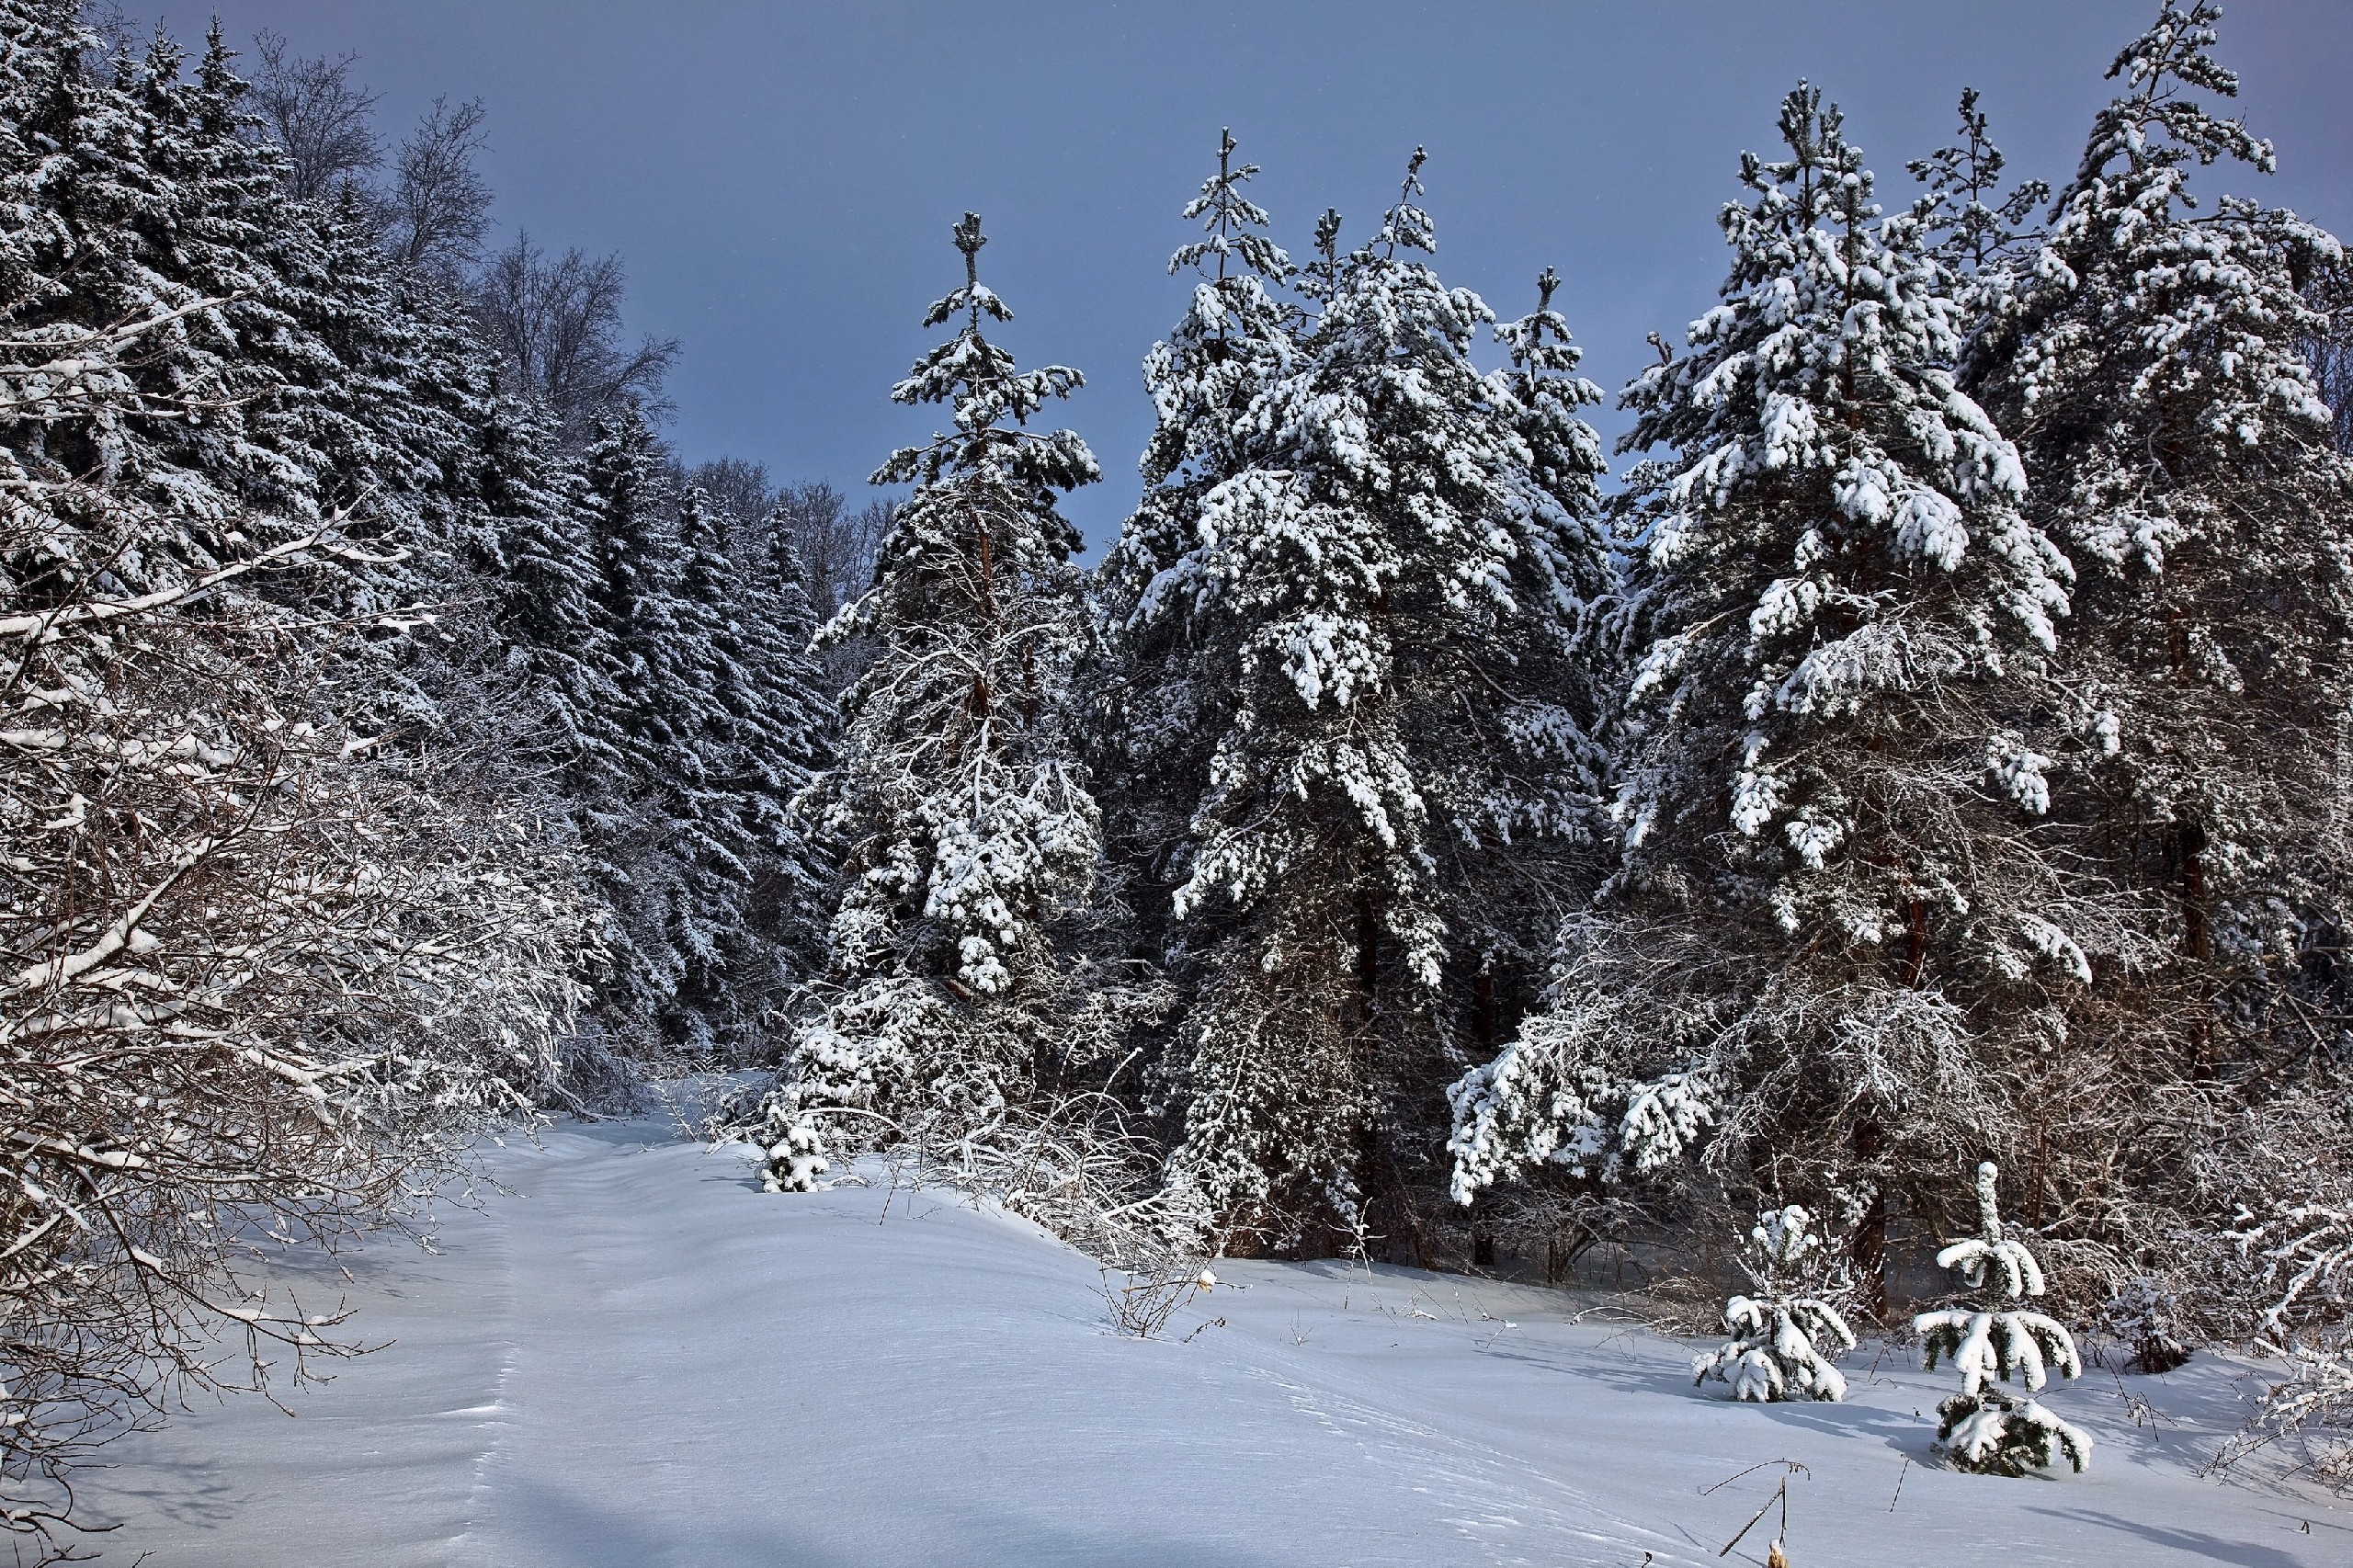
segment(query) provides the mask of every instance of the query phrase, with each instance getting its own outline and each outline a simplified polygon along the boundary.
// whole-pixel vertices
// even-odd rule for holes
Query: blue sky
[[[1107,479],[1069,508],[1098,547],[1135,497],[1134,464],[1152,418],[1136,368],[1186,295],[1164,263],[1186,234],[1177,211],[1212,165],[1219,128],[1233,125],[1283,244],[1303,253],[1313,214],[1333,204],[1361,234],[1392,197],[1407,153],[1421,142],[1442,271],[1510,317],[1529,308],[1538,270],[1555,265],[1589,374],[1613,391],[1646,357],[1645,332],[1677,332],[1711,302],[1724,266],[1713,213],[1735,193],[1739,151],[1770,146],[1777,99],[1802,74],[1841,104],[1888,197],[1909,199],[1904,162],[1949,140],[1959,89],[1978,85],[2015,172],[2063,181],[2072,171],[2112,55],[2155,14],[2154,0],[1959,3],[1352,4],[756,4],[713,0],[218,0],[233,40],[272,27],[302,53],[353,51],[394,133],[439,93],[485,99],[502,236],[522,226],[542,245],[621,252],[630,268],[631,327],[681,339],[672,437],[689,461],[731,453],[855,491],[889,449],[927,434],[932,415],[894,407],[886,390],[927,343],[919,317],[959,272],[948,226],[968,207],[987,220],[984,275],[1017,312],[1001,335],[1025,363],[1069,362],[1088,376],[1066,419],[1094,445]],[[2353,5],[2344,0],[2244,0],[2224,17],[2221,55],[2243,74],[2242,111],[2280,148],[2278,176],[2207,170],[2202,187],[2258,196],[2353,234]],[[167,17],[192,41],[201,17]]]

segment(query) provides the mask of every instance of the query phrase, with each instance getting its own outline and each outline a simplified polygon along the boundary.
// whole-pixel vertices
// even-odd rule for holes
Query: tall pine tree
[[[2349,856],[2343,805],[2353,687],[2353,469],[2339,451],[2302,345],[2325,330],[2304,290],[2344,260],[2336,239],[2286,211],[2226,196],[2203,211],[2188,185],[2192,166],[2274,167],[2272,147],[2206,105],[2236,93],[2236,78],[2213,58],[2215,6],[2166,3],[2154,25],[2122,51],[2109,71],[2123,90],[2097,117],[2075,178],[2059,194],[2052,231],[1970,347],[1967,382],[2018,439],[2035,491],[2034,515],[2081,573],[2079,632],[2068,641],[2063,765],[2080,777],[2083,849],[2136,897],[2135,926],[2149,947],[2124,1036],[2143,1067],[2188,1077],[2264,1075],[2308,1051],[2316,1039],[2288,1000],[2341,941]]]
[[[1057,918],[1084,898],[1097,860],[1097,819],[1070,723],[1069,673],[1092,632],[1073,554],[1080,536],[1054,507],[1057,494],[1100,478],[1095,460],[1075,433],[1029,429],[1038,412],[1084,384],[1077,371],[1057,365],[1024,373],[983,328],[1012,314],[978,274],[981,219],[970,212],[952,229],[966,279],[926,314],[926,325],[961,324],[892,390],[899,403],[949,405],[953,430],[892,454],[872,480],[915,486],[881,547],[874,587],[830,623],[828,639],[871,638],[875,659],[843,697],[844,753],[811,803],[842,858],[841,898],[831,929],[831,1004],[797,1031],[787,1074],[768,1104],[771,1186],[804,1187],[822,1166],[824,1153],[903,1138],[970,1135],[1029,1097],[1054,1050],[1068,968],[1053,937]]]
[[[1196,274],[1186,315],[1144,358],[1144,382],[1157,413],[1155,428],[1140,462],[1145,493],[1096,575],[1108,632],[1106,667],[1095,695],[1100,787],[1108,838],[1117,861],[1138,881],[1138,914],[1160,957],[1184,971],[1184,932],[1174,927],[1170,895],[1186,879],[1191,852],[1190,818],[1206,785],[1224,698],[1200,659],[1184,615],[1168,613],[1158,597],[1197,541],[1196,524],[1204,496],[1246,469],[1269,443],[1249,417],[1255,399],[1294,363],[1301,311],[1284,290],[1295,267],[1266,233],[1269,216],[1244,193],[1258,168],[1234,160],[1238,145],[1228,130],[1221,134],[1218,168],[1182,212],[1204,231],[1170,257],[1171,275]]]

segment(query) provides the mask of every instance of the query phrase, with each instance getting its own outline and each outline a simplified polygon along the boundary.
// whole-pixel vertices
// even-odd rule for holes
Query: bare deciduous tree
[[[697,465],[682,473],[683,488],[698,486],[729,520],[731,533],[762,528],[780,498],[765,463],[733,457],[723,457]]]
[[[812,596],[821,621],[828,619],[871,586],[877,552],[904,503],[894,498],[877,499],[852,510],[842,494],[823,482],[791,486],[779,497],[782,514],[810,574]]]
[[[2338,450],[2353,455],[2353,278],[2338,267],[2312,290],[2315,304],[2327,315],[2328,330],[2311,343],[2308,349],[2319,392],[2332,412],[2332,428]]]
[[[453,105],[446,97],[438,97],[394,156],[392,185],[383,197],[386,246],[404,267],[453,278],[481,259],[483,239],[488,229],[492,190],[475,164],[485,144],[482,127],[486,113],[479,98]]]
[[[344,180],[354,179],[380,165],[381,153],[370,119],[378,97],[351,78],[358,57],[350,52],[333,58],[291,56],[284,35],[266,29],[255,38],[259,68],[253,82],[250,101],[269,138],[288,155],[288,190],[299,200],[317,200]]]
[[[644,337],[633,350],[622,343],[623,265],[618,254],[592,259],[574,246],[552,261],[521,232],[513,244],[489,260],[476,286],[475,317],[490,347],[561,421],[569,440],[584,440],[595,415],[628,399],[650,413],[667,408],[661,387],[678,349],[676,340]]]

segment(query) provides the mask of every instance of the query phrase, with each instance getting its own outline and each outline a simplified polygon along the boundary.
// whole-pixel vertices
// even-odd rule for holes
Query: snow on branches
[[[2081,1375],[2081,1363],[2071,1334],[2052,1318],[2009,1304],[2045,1293],[2043,1272],[2026,1245],[2005,1233],[1996,1204],[1997,1166],[1988,1160],[1975,1173],[1980,1233],[1950,1243],[1937,1256],[1939,1267],[1954,1269],[1980,1299],[1971,1306],[1920,1313],[1913,1321],[1923,1340],[1927,1369],[1933,1371],[1941,1358],[1961,1374],[1962,1391],[1940,1403],[1938,1437],[1957,1468],[2013,1476],[2047,1467],[2062,1452],[2077,1472],[2086,1469],[2093,1444],[2088,1435],[2049,1412],[2031,1397],[2020,1401],[1996,1383],[2020,1382],[2030,1395],[2044,1389],[2051,1368],[2068,1380]]]
[[[2237,93],[2236,77],[2213,58],[2215,6],[2165,2],[2155,23],[2115,59],[2119,96],[2097,114],[2075,177],[2060,193],[2040,247],[2009,256],[1961,356],[1962,381],[2018,440],[2034,491],[2028,515],[2073,559],[2082,623],[2064,649],[2061,733],[2041,748],[2091,786],[2112,846],[2158,839],[2163,854],[2111,853],[2109,873],[2154,895],[2144,926],[2196,985],[2221,974],[2268,989],[2295,937],[2275,912],[2326,900],[2346,852],[2335,810],[2348,754],[2348,618],[2353,618],[2353,470],[2339,452],[2303,345],[2327,335],[2311,290],[2345,265],[2338,241],[2288,211],[2226,196],[2202,212],[2189,174],[2222,160],[2269,171],[2272,147],[2207,105]],[[2211,1008],[2174,1006],[2188,1025],[2182,1049],[2211,1050]]]
[[[2049,676],[2068,604],[2069,564],[2023,514],[2027,483],[2016,449],[1951,375],[1969,319],[1916,212],[1881,213],[1869,168],[1817,89],[1802,83],[1781,104],[1782,158],[1743,157],[1748,197],[1720,215],[1733,261],[1717,303],[1622,394],[1637,419],[1622,447],[1667,450],[1634,468],[1616,514],[1628,574],[1611,631],[1633,650],[1614,720],[1619,870],[1562,928],[1546,1008],[1453,1089],[1456,1197],[1549,1165],[1607,1180],[1669,1179],[1696,1154],[1735,1172],[1774,1158],[1927,1176],[2002,1125],[2001,1051],[2039,1050],[2065,1032],[2061,1009],[2106,937],[2097,889],[2071,881],[2036,832],[2061,784],[2033,715],[2056,704]],[[1857,1241],[1866,1269],[1877,1261],[1876,1220]]]
[[[1802,1399],[1835,1402],[1845,1397],[1845,1379],[1823,1354],[1818,1342],[1828,1340],[1832,1355],[1855,1346],[1855,1337],[1836,1308],[1806,1287],[1818,1275],[1826,1244],[1806,1209],[1794,1204],[1762,1213],[1746,1240],[1741,1263],[1756,1292],[1732,1296],[1724,1309],[1724,1324],[1734,1337],[1717,1350],[1694,1358],[1694,1383],[1712,1379],[1731,1384],[1736,1400],[1760,1402]]]
[[[1011,313],[977,276],[981,221],[970,212],[952,230],[966,281],[927,313],[928,325],[963,316],[958,335],[926,356],[892,393],[901,403],[949,403],[956,432],[895,453],[875,479],[918,481],[881,549],[875,585],[825,629],[824,639],[870,638],[877,656],[841,700],[847,726],[840,766],[817,782],[801,805],[842,853],[845,873],[831,930],[830,1001],[797,1030],[786,1076],[767,1111],[771,1186],[806,1187],[824,1153],[895,1141],[915,1127],[949,1139],[1025,1102],[1054,1045],[1053,1018],[1075,999],[1053,926],[1086,901],[1098,860],[1098,818],[1071,727],[1070,670],[1092,634],[1072,554],[1078,535],[1054,508],[1055,493],[1098,477],[1094,460],[1074,433],[1029,431],[1029,417],[1081,383],[1066,367],[1023,374],[981,327]]]
[[[1245,1230],[1333,1217],[1380,1165],[1389,1208],[1406,1207],[1371,1124],[1400,1078],[1428,1075],[1427,1029],[1404,1051],[1373,1041],[1431,1009],[1450,960],[1471,970],[1536,949],[1552,915],[1547,881],[1574,881],[1574,850],[1592,841],[1599,797],[1595,692],[1577,651],[1587,607],[1611,580],[1596,517],[1599,445],[1574,410],[1598,394],[1567,374],[1577,359],[1545,282],[1537,313],[1506,330],[1510,369],[1480,372],[1471,348],[1495,318],[1482,300],[1438,277],[1415,152],[1397,200],[1368,244],[1343,254],[1335,216],[1319,225],[1319,262],[1296,278],[1300,301],[1270,300],[1290,265],[1254,233],[1265,215],[1239,199],[1230,146],[1189,216],[1205,216],[1211,238],[1178,252],[1176,266],[1218,267],[1196,290],[1194,310],[1147,364],[1163,420],[1145,460],[1152,488],[1114,557],[1114,606],[1122,642],[1151,658],[1149,683],[1126,701],[1131,735],[1165,713],[1185,733],[1137,735],[1131,749],[1180,760],[1187,797],[1150,819],[1183,829],[1183,847],[1171,857],[1171,908],[1199,961],[1199,999],[1176,1068],[1189,1120],[1172,1178],[1209,1192],[1257,1195],[1228,1214]]]
[[[6,1103],[0,1301],[11,1349],[0,1411],[0,1468],[10,1477],[9,1528],[41,1531],[63,1517],[65,1471],[118,1420],[153,1407],[165,1378],[222,1387],[240,1380],[210,1341],[222,1326],[244,1336],[256,1380],[273,1346],[301,1358],[348,1350],[331,1332],[340,1310],[267,1297],[240,1282],[237,1261],[274,1243],[336,1240],[373,1222],[457,1166],[469,1131],[529,1110],[553,1081],[594,936],[560,842],[534,819],[489,806],[424,749],[391,746],[336,710],[354,694],[325,651],[335,636],[246,592],[306,560],[335,553],[382,562],[340,537],[343,522],[133,592],[120,565],[174,530],[134,495],[14,450],[0,452],[0,831],[8,850],[0,876],[0,1103]],[[31,366],[0,364],[0,390],[37,384],[45,423],[138,414],[137,394],[107,377],[62,378],[40,357]]]

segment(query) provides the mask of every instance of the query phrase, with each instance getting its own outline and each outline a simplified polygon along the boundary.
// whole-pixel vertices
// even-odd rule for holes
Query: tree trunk
[[[2211,960],[2206,884],[2202,856],[2209,838],[2201,824],[2190,822],[2177,823],[2173,832],[2175,855],[2178,862],[2181,880],[2185,948],[2189,958],[2201,964]]]
[[[992,538],[983,520],[976,533],[976,557],[982,613],[984,625],[993,636],[996,621],[996,607],[994,595]],[[990,718],[993,709],[993,696],[985,671],[976,671],[973,676],[970,708],[974,719],[984,725]]]
[[[1378,1127],[1367,1131],[1362,1158],[1373,1176],[1392,1226],[1402,1232],[1412,1251],[1416,1266],[1427,1271],[1436,1267],[1402,1172],[1386,1138]]]

